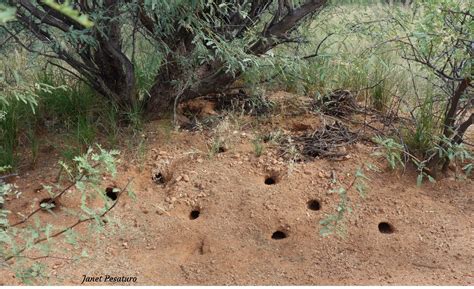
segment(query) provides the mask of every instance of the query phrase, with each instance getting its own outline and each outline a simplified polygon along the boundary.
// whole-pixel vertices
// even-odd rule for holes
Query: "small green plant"
[[[436,142],[437,144],[434,149],[438,155],[439,159],[446,159],[445,166],[444,164],[443,170],[446,171],[449,164],[458,162],[465,165],[462,169],[468,177],[471,174],[474,160],[474,157],[471,151],[462,143],[453,143],[451,139],[443,136],[438,138]]]
[[[391,138],[384,138],[377,136],[373,140],[380,145],[384,152],[376,152],[375,155],[380,156],[384,156],[392,170],[398,167],[405,167],[405,163],[402,159],[402,155],[406,160],[412,162],[416,167],[418,172],[417,181],[417,185],[420,187],[425,179],[431,182],[435,182],[435,178],[433,177],[432,173],[428,167],[429,162],[435,157],[448,160],[446,164],[453,162],[468,163],[462,169],[468,176],[471,172],[472,168],[472,162],[474,158],[471,153],[462,143],[458,144],[452,142],[449,138],[443,137],[434,138],[436,144],[432,149],[428,150],[423,154],[420,157],[416,155],[416,152],[412,153],[402,145]],[[444,169],[447,170],[447,164]]]
[[[387,112],[391,105],[392,97],[391,93],[400,93],[400,88],[398,88],[398,83],[403,81],[403,79],[399,79],[398,74],[400,73],[393,61],[394,55],[393,53],[381,53],[380,55],[376,54],[368,60],[374,62],[370,64],[372,72],[368,80],[367,86],[370,87],[367,92],[370,98],[370,103],[373,108],[381,112]]]
[[[254,152],[256,157],[260,157],[263,154],[264,148],[262,141],[263,140],[259,137],[256,137],[256,138],[252,140],[252,143],[254,148]]]
[[[78,156],[81,155],[81,151],[78,147],[74,146],[65,146],[61,152],[61,156],[64,160],[64,161],[68,162],[72,164],[74,159]]]
[[[143,113],[142,109],[139,105],[135,105],[126,113],[128,122],[130,123],[132,129],[135,134],[140,133],[142,132],[144,124]]]
[[[297,163],[301,161],[303,156],[302,155],[291,135],[282,135],[278,137],[278,144],[281,152],[281,156],[286,160],[287,164],[288,175],[289,174],[291,174],[295,169]]]
[[[140,164],[140,169],[142,169],[143,161],[145,157],[146,149],[146,136],[143,131],[144,126],[144,122],[142,110],[140,106],[133,106],[125,115],[125,121],[129,124],[129,128],[131,136],[127,138],[127,145],[130,150],[134,152],[134,158],[136,158]]]
[[[472,174],[472,172],[474,168],[474,163],[471,162],[471,163],[466,164],[462,169],[465,173],[467,176],[471,176]]]
[[[102,128],[102,131],[107,135],[108,144],[112,147],[118,144],[121,130],[119,126],[120,124],[119,109],[117,105],[113,103],[110,103],[109,108],[104,111],[102,115],[102,122],[99,122],[99,124]]]
[[[399,167],[405,168],[405,163],[402,159],[402,155],[408,157],[408,160],[415,164],[417,168],[419,173],[417,179],[417,184],[421,185],[424,178],[428,178],[432,183],[435,180],[425,171],[427,160],[421,160],[417,158],[406,150],[405,150],[404,146],[400,144],[391,138],[383,138],[379,136],[372,138],[376,143],[380,145],[383,152],[375,152],[374,155],[379,156],[384,156],[390,168],[393,170],[397,169]]]
[[[415,125],[414,129],[405,128],[402,132],[402,136],[409,150],[413,153],[420,156],[427,156],[430,150],[432,150],[435,145],[435,136],[439,135],[439,118],[437,118],[435,111],[440,108],[435,107],[436,100],[434,97],[433,92],[428,91],[421,105],[415,112]]]
[[[60,236],[64,237],[63,242],[73,245],[71,252],[76,259],[86,257],[84,251],[76,256],[76,250],[79,249],[78,242],[80,238],[86,238],[103,231],[105,225],[104,218],[115,207],[121,196],[127,190],[131,180],[122,188],[113,188],[110,192],[106,191],[100,186],[104,175],[109,175],[113,178],[117,175],[116,162],[118,151],[107,151],[98,146],[94,149],[90,148],[85,154],[74,157],[74,166],[69,166],[63,162],[62,165],[71,178],[69,184],[64,187],[60,185],[44,186],[51,196],[48,201],[38,205],[36,209],[27,214],[19,221],[9,225],[7,217],[9,212],[0,207],[0,222],[2,229],[0,229],[0,261],[4,262],[14,259],[15,263],[14,270],[18,278],[25,284],[32,284],[46,278],[44,271],[44,264],[38,259],[53,258],[56,252],[64,252],[59,249]],[[64,193],[73,191],[81,200],[81,207],[70,211],[71,215],[77,216],[77,221],[63,227],[56,227],[49,223],[44,223],[35,215],[42,210],[52,212],[57,209],[55,201],[59,200]],[[91,222],[90,236],[76,234],[75,227],[85,222]],[[9,193],[10,186],[0,182],[0,203],[3,207],[5,195]],[[98,208],[90,206],[89,202],[98,197],[104,200],[104,205]],[[129,196],[134,196],[133,192],[128,191]]]
[[[275,131],[272,131],[262,136],[262,141],[266,143],[268,143],[279,144],[285,137],[284,132],[280,129],[279,129]]]
[[[335,233],[342,237],[346,235],[347,231],[346,224],[345,225],[347,214],[352,212],[352,208],[350,204],[349,196],[348,195],[351,189],[355,187],[356,190],[361,198],[365,198],[367,191],[367,186],[366,182],[368,179],[364,174],[362,168],[358,168],[355,173],[353,178],[350,184],[345,187],[341,185],[338,189],[330,191],[332,193],[337,193],[339,196],[339,202],[336,208],[336,213],[327,215],[324,219],[320,221],[321,228],[319,233],[324,237],[328,236]]]
[[[31,266],[19,267],[15,273],[16,278],[17,278],[23,283],[27,285],[33,285],[34,281],[41,280],[49,278],[48,277],[45,272],[46,268],[46,265],[40,262],[34,262]]]
[[[396,169],[398,166],[405,167],[405,164],[402,159],[402,156],[405,150],[403,146],[390,137],[385,139],[379,136],[373,137],[373,141],[382,146],[383,152],[377,152],[373,154],[379,156],[384,156],[392,170]]]
[[[30,142],[29,143],[34,154],[38,144],[34,132],[34,125],[36,117],[31,109],[30,105],[20,100],[11,100],[7,106],[0,104],[0,111],[4,110],[4,115],[2,119],[0,119],[0,166],[10,166],[14,168],[18,161],[18,157],[16,153],[19,138],[22,137]]]
[[[138,161],[139,165],[139,170],[142,171],[144,167],[146,155],[147,145],[146,147],[146,142],[144,137],[140,136],[139,139],[139,141],[135,148],[134,147],[135,153],[135,159]]]
[[[424,179],[427,179],[434,184],[435,180],[432,176],[427,173],[426,168],[426,161],[419,161],[419,160],[415,158],[411,158],[412,162],[416,165],[418,171],[417,182],[417,186],[421,186],[423,182]]]
[[[224,141],[219,137],[217,136],[213,138],[212,139],[209,146],[209,157],[212,157],[221,152],[224,150],[225,146]]]
[[[8,222],[8,217],[9,211],[4,209],[5,199],[6,198],[8,194],[10,194],[12,187],[11,185],[4,182],[3,179],[0,179],[0,230],[2,230],[8,227],[9,223]],[[0,177],[4,173],[10,168],[8,167],[0,167]]]
[[[95,126],[91,125],[91,123],[85,118],[79,118],[76,125],[76,138],[79,142],[80,143],[86,146],[86,147],[91,146],[96,138],[96,131]]]
[[[26,133],[28,142],[30,144],[31,156],[31,162],[33,166],[35,165],[39,154],[39,149],[40,143],[37,137],[36,138],[36,133],[33,126],[29,126]]]
[[[351,213],[352,209],[348,205],[348,201],[347,190],[342,187],[332,193],[336,192],[339,196],[339,202],[336,209],[336,213],[328,215],[324,219],[319,222],[321,226],[320,233],[324,238],[334,233],[336,233],[341,236],[343,236],[346,234],[346,230],[345,219],[346,213]]]
[[[264,115],[269,113],[275,108],[276,104],[272,101],[266,98],[262,92],[250,96],[245,105],[248,112],[250,114],[258,116]]]
[[[224,153],[230,148],[232,143],[237,140],[238,136],[238,120],[232,118],[232,115],[228,115],[218,123],[216,127],[212,129],[213,137],[209,140],[208,145],[209,157],[212,157],[219,153]]]

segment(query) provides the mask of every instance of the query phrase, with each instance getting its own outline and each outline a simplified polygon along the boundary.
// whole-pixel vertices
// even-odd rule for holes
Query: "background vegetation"
[[[269,1],[238,2],[174,1],[116,2],[112,8],[86,2],[76,5],[76,10],[67,3],[57,6],[48,2],[36,4],[29,1],[11,2],[9,7],[2,3],[2,17],[4,24],[0,30],[0,56],[2,63],[0,78],[2,121],[0,125],[0,165],[15,167],[18,163],[18,147],[28,148],[33,165],[38,152],[38,132],[42,130],[71,135],[68,154],[82,151],[103,135],[112,147],[118,141],[121,129],[132,125],[136,131],[143,119],[173,113],[176,103],[209,93],[224,93],[240,78],[246,90],[261,93],[266,89],[283,89],[318,98],[336,89],[351,90],[369,106],[391,117],[402,116],[410,119],[410,125],[397,128],[396,140],[435,175],[439,167],[446,168],[446,157],[437,157],[440,149],[446,151],[448,144],[460,146],[463,133],[472,122],[472,6],[470,1],[444,0],[440,1],[311,1],[307,2]],[[36,28],[27,25],[26,18],[33,19],[48,15]],[[103,14],[113,8],[117,15],[107,16]],[[16,4],[17,19],[13,21],[12,13]]]
[[[269,105],[263,100],[266,91],[281,89],[324,101],[332,91],[349,90],[366,110],[375,111],[384,118],[387,130],[375,139],[392,169],[413,165],[419,172],[419,184],[425,179],[433,181],[453,162],[460,160],[466,173],[472,169],[472,157],[463,135],[473,123],[473,105],[472,64],[474,44],[473,2],[468,0],[396,1],[357,0],[333,1],[209,1],[205,0],[171,1],[65,1],[1,0],[0,9],[0,176],[24,170],[35,165],[45,143],[60,151],[64,169],[71,172],[71,182],[85,193],[84,174],[90,186],[94,186],[101,172],[114,173],[113,159],[117,152],[100,149],[95,155],[90,149],[97,142],[109,150],[124,145],[139,147],[142,143],[140,132],[146,120],[174,115],[178,103],[207,94],[219,94],[224,98],[238,97],[232,92],[237,86],[255,106]],[[34,247],[39,236],[45,234],[45,225],[36,226],[33,240],[8,224],[6,210],[0,212],[0,227],[9,228],[0,234],[0,242],[7,245],[0,255],[6,259],[20,256],[23,251]],[[84,219],[94,218],[100,226],[99,216],[111,209],[107,203],[101,211],[93,212],[83,207]],[[12,189],[0,180],[0,207]],[[28,271],[18,273],[26,280],[39,274],[40,267],[28,267]],[[262,154],[261,140],[254,140],[256,154]],[[93,169],[98,164],[105,165],[100,171]],[[336,226],[329,219],[326,226]]]

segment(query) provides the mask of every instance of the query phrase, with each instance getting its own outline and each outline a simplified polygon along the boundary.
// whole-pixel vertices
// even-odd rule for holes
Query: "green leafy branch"
[[[83,219],[79,219],[73,224],[64,229],[60,230],[53,234],[46,234],[46,236],[41,238],[35,239],[32,245],[35,245],[48,240],[48,241],[52,238],[54,238],[66,233],[66,234],[72,232],[72,229],[81,224],[93,220],[97,220],[98,218],[102,218],[106,216],[117,204],[119,200],[122,193],[127,190],[130,184],[133,179],[130,179],[124,187],[117,192],[117,198],[110,207],[106,208],[102,213],[97,216],[93,216]],[[16,251],[16,254],[8,256],[3,261],[7,261],[11,259],[20,256],[18,255],[30,248],[26,246]],[[37,258],[46,258],[49,256],[42,256],[40,257],[34,257]]]
[[[402,155],[405,151],[404,147],[393,139],[391,138],[383,138],[380,136],[375,136],[373,139],[375,143],[383,147],[384,152],[377,152],[373,155],[380,156],[384,156],[389,165],[392,170],[396,169],[398,166],[405,167],[405,164],[402,159]]]
[[[94,26],[94,23],[90,20],[88,16],[84,14],[82,14],[77,10],[73,8],[70,2],[71,1],[66,1],[63,3],[58,3],[54,0],[42,0],[42,2],[50,7],[55,10],[67,16],[86,28],[90,28]]]
[[[6,23],[15,19],[16,8],[11,7],[0,4],[0,25],[2,25]]]
[[[352,180],[348,186],[337,189],[332,191],[338,193],[340,199],[338,204],[336,208],[336,213],[328,215],[326,218],[320,221],[320,225],[323,227],[320,230],[320,234],[324,237],[328,236],[335,233],[343,237],[346,233],[346,229],[345,222],[347,213],[352,213],[352,208],[350,207],[350,203],[348,193],[354,186],[355,188],[361,198],[365,198],[367,189],[366,179],[367,181],[368,179],[364,174],[361,168],[358,168]]]
[[[91,21],[88,16],[73,8],[69,0],[63,3],[59,3],[54,0],[42,0],[42,2],[51,8],[63,14],[77,22],[79,24],[86,28],[91,28],[94,26],[94,22]],[[16,8],[0,4],[0,25],[3,25],[10,21],[15,20]]]
[[[427,152],[427,156],[423,158],[417,157],[402,145],[391,138],[383,138],[377,135],[373,140],[381,146],[382,152],[375,152],[374,155],[384,157],[392,170],[396,169],[398,167],[405,168],[405,163],[402,159],[402,155],[406,156],[406,160],[412,162],[416,167],[418,172],[417,181],[417,186],[421,186],[425,179],[433,183],[436,181],[432,175],[430,169],[427,167],[429,162],[435,157],[441,159],[446,158],[451,162],[460,161],[461,163],[470,162],[461,169],[466,173],[466,176],[470,174],[473,168],[473,162],[474,158],[471,153],[462,143],[458,144],[454,143],[447,137],[436,137],[436,144],[432,149]]]
[[[74,158],[75,166],[71,168],[66,168],[71,180],[63,189],[58,185],[58,192],[54,194],[52,186],[43,186],[51,196],[50,200],[45,204],[40,204],[35,210],[13,225],[8,225],[8,211],[1,211],[1,218],[4,224],[0,229],[0,262],[4,263],[10,260],[15,259],[15,270],[17,277],[25,283],[29,283],[33,280],[45,277],[42,271],[43,265],[35,260],[47,258],[62,258],[51,254],[56,247],[51,247],[51,239],[64,235],[64,241],[76,247],[79,236],[73,229],[85,222],[94,221],[99,232],[105,224],[103,219],[117,204],[121,197],[123,192],[128,191],[130,197],[134,197],[133,193],[127,190],[132,180],[130,179],[122,189],[114,189],[116,198],[112,200],[106,196],[100,185],[104,172],[115,177],[116,171],[115,161],[118,151],[107,151],[98,146],[98,150],[89,149],[86,154]],[[54,203],[66,192],[74,187],[77,189],[77,193],[82,194],[80,211],[68,211],[71,215],[77,217],[76,221],[65,227],[55,229],[52,224],[42,224],[40,220],[36,214],[43,209],[53,213]],[[105,200],[103,207],[98,209],[87,208],[86,199],[96,197],[93,192]],[[6,184],[0,182],[0,192],[2,197],[11,191]],[[34,256],[26,256],[25,252],[35,252]],[[32,266],[28,265],[30,260],[35,262]],[[37,252],[43,253],[39,257]]]

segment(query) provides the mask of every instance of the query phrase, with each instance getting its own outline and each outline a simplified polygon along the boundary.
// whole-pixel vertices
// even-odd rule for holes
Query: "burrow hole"
[[[194,209],[190,212],[189,217],[190,220],[194,220],[198,218],[199,218],[200,214],[200,210],[198,209]]]
[[[307,208],[310,210],[314,211],[318,211],[322,208],[321,207],[319,200],[314,199],[307,202]]]
[[[114,187],[107,187],[105,191],[106,191],[106,196],[113,201],[117,200],[118,196],[118,192],[116,188]]]
[[[163,184],[165,183],[165,179],[164,175],[160,172],[159,172],[155,174],[153,174],[152,179],[155,183],[159,184]]]
[[[264,183],[267,185],[274,185],[278,183],[279,181],[280,180],[278,175],[277,174],[273,174],[271,175],[267,175],[265,178]]]
[[[226,147],[221,145],[220,147],[219,145],[217,152],[219,153],[223,153],[227,151],[227,148]]]
[[[390,223],[386,222],[381,222],[380,224],[379,222],[378,228],[380,232],[381,233],[386,234],[390,234],[394,232],[394,228]]]
[[[278,230],[276,231],[272,234],[271,238],[275,240],[279,240],[284,239],[288,237],[287,235],[288,234],[282,231]]]
[[[58,203],[54,200],[51,198],[44,198],[39,202],[41,210],[53,210],[57,208],[58,207]]]

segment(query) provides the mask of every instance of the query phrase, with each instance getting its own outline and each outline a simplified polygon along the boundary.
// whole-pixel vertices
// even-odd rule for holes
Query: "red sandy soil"
[[[420,187],[416,186],[416,172],[409,168],[405,172],[388,170],[383,159],[372,154],[377,148],[373,143],[363,141],[345,148],[349,156],[339,160],[317,159],[306,162],[292,163],[280,158],[278,148],[267,144],[262,156],[256,158],[252,140],[260,131],[314,129],[321,125],[321,117],[313,115],[271,117],[263,124],[257,125],[250,119],[241,120],[239,128],[231,127],[227,132],[229,141],[226,151],[210,157],[208,145],[213,132],[166,131],[160,121],[148,123],[144,134],[146,138],[145,156],[133,159],[134,151],[123,149],[117,180],[104,179],[104,187],[111,185],[122,187],[133,177],[131,186],[138,199],[120,197],[118,205],[111,212],[104,233],[91,235],[86,224],[77,227],[82,237],[77,248],[62,244],[55,255],[70,258],[86,249],[90,257],[73,260],[49,258],[42,260],[47,266],[48,280],[42,279],[38,284],[80,284],[84,276],[133,276],[138,282],[124,284],[159,285],[370,285],[386,284],[409,285],[473,285],[473,210],[473,179],[459,180],[451,170],[449,176],[434,184],[427,183]],[[368,163],[377,164],[382,172],[366,171],[368,190],[364,200],[351,188],[349,195],[353,212],[347,213],[346,234],[321,237],[319,221],[336,212],[339,196],[330,190],[348,186],[357,168]],[[43,183],[53,181],[58,172],[52,153],[42,156],[36,169],[22,174],[16,183],[22,195],[8,203],[8,209],[25,214],[31,211],[47,193],[37,189]],[[75,220],[63,210],[76,208],[79,202],[73,190],[61,198],[61,205],[55,216],[41,211],[40,220],[59,226],[66,226]],[[0,270],[0,284],[19,284],[10,267]],[[171,179],[165,186],[152,182],[152,173],[161,172],[165,167]],[[384,234],[378,229],[381,222],[389,223],[394,232]],[[307,204],[309,200],[318,200],[320,210],[310,210]],[[288,236],[278,240],[272,239],[272,234],[279,229]],[[264,179],[269,176],[276,177],[276,185],[266,185]],[[200,212],[194,220],[190,216],[192,210]],[[87,283],[102,286],[108,283]],[[20,219],[12,216],[11,223]]]

